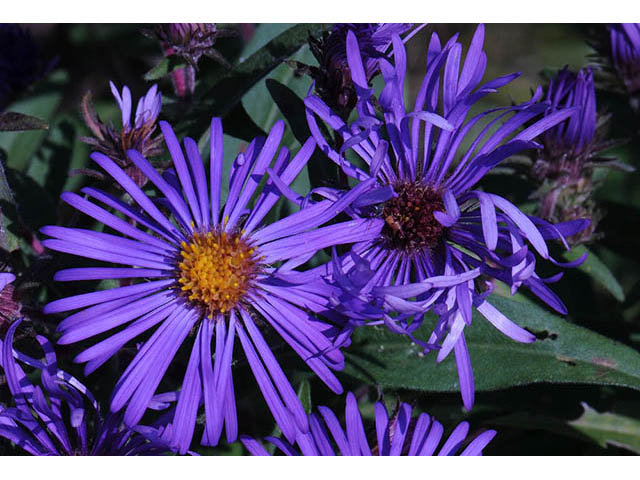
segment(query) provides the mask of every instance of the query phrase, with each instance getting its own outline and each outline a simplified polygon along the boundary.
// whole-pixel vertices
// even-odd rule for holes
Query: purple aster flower
[[[308,73],[313,79],[315,83],[315,89],[320,98],[344,119],[348,118],[356,103],[356,94],[351,79],[351,75],[346,55],[346,40],[348,31],[354,32],[360,45],[366,77],[369,81],[378,71],[378,60],[384,57],[391,44],[392,34],[402,35],[412,29],[412,24],[401,24],[391,23],[367,24],[335,24],[331,31],[325,33],[321,39],[310,37],[309,42],[311,50],[319,64],[317,67],[300,64],[298,68]],[[405,38],[405,42],[417,32],[418,28]]]
[[[348,392],[345,411],[346,429],[342,427],[333,411],[326,407],[319,407],[319,414],[313,413],[309,415],[310,432],[298,431],[295,441],[297,449],[290,443],[280,438],[270,437],[265,438],[286,455],[323,456],[333,456],[338,452],[344,456],[369,456],[373,455],[388,456],[430,456],[434,455],[443,456],[456,455],[459,451],[461,456],[473,456],[482,455],[482,451],[495,435],[496,430],[487,430],[477,435],[472,439],[468,439],[469,425],[467,421],[459,423],[438,451],[443,436],[444,428],[440,422],[423,412],[416,418],[412,419],[412,406],[402,402],[390,420],[385,405],[381,402],[375,403],[375,427],[377,444],[372,449],[364,427],[355,396]],[[241,436],[241,441],[252,455],[263,456],[270,455],[257,440],[247,436]]]
[[[297,428],[308,429],[305,411],[261,332],[272,328],[336,394],[343,390],[332,370],[344,368],[344,356],[330,341],[334,327],[313,313],[326,313],[330,300],[322,282],[293,283],[289,278],[291,270],[311,258],[319,248],[376,238],[381,230],[375,219],[359,219],[317,228],[335,217],[369,185],[365,183],[337,201],[325,200],[308,204],[305,208],[265,227],[262,221],[280,198],[300,199],[289,186],[307,162],[316,146],[310,138],[292,160],[286,147],[277,152],[284,132],[284,121],[277,122],[266,138],[256,138],[232,163],[226,199],[222,195],[223,132],[220,119],[212,119],[209,182],[195,140],[185,138],[186,156],[169,124],[159,122],[175,168],[160,175],[138,151],[127,151],[131,160],[160,192],[153,202],[112,159],[99,152],[90,156],[134,199],[133,207],[101,190],[86,187],[81,191],[95,202],[70,192],[62,194],[63,201],[114,230],[115,234],[49,225],[41,231],[54,238],[42,242],[50,249],[127,267],[73,268],[56,273],[57,282],[105,279],[135,279],[134,284],[108,290],[88,293],[55,301],[43,308],[47,314],[77,310],[58,325],[62,344],[74,343],[108,332],[107,337],[79,354],[75,361],[86,362],[86,374],[95,370],[134,338],[157,327],[121,376],[112,395],[111,409],[116,412],[126,407],[124,418],[126,425],[137,424],[176,353],[184,343],[191,351],[173,423],[175,427],[169,440],[184,453],[191,443],[199,405],[203,402],[206,419],[202,444],[216,446],[224,425],[229,443],[237,438],[237,420],[231,367],[235,340],[237,336],[263,396],[286,437],[293,440]],[[100,206],[98,202],[133,221],[133,225]],[[257,189],[266,174],[270,177],[261,191]]]
[[[604,167],[626,169],[630,168],[610,158],[603,157],[599,154],[619,142],[613,141],[605,141],[606,132],[597,126],[605,126],[606,119],[598,118],[596,111],[596,95],[592,71],[587,68],[574,73],[565,68],[549,84],[546,98],[549,106],[544,115],[550,115],[560,110],[573,107],[577,109],[571,117],[544,132],[540,137],[544,148],[532,153],[534,162],[532,173],[535,180],[541,184],[537,195],[540,199],[538,210],[538,215],[547,220],[556,222],[586,218],[590,219],[590,226],[568,240],[572,243],[579,243],[593,239],[596,226],[602,215],[595,203],[593,196],[595,187],[592,177],[594,167]]]
[[[139,99],[133,116],[133,104],[130,89],[125,85],[120,93],[114,84],[110,81],[110,88],[121,112],[122,128],[115,128],[112,123],[106,124],[102,122],[95,111],[91,99],[91,92],[87,92],[83,99],[82,110],[85,122],[95,137],[82,137],[81,140],[90,145],[96,150],[109,156],[132,177],[138,186],[144,186],[148,179],[141,173],[129,159],[126,153],[128,149],[135,149],[147,157],[155,156],[163,152],[161,135],[153,136],[157,126],[157,121],[162,105],[162,97],[156,85],[152,86],[145,95]],[[106,178],[102,173],[89,169],[78,171],[102,179]]]
[[[624,23],[622,24],[614,24],[609,26],[611,53],[611,57],[613,66],[629,94],[634,94],[640,92],[640,24],[636,23]]]
[[[47,339],[41,336],[36,337],[45,354],[43,363],[13,350],[14,333],[23,320],[18,320],[11,325],[3,343],[0,339],[0,361],[12,398],[13,405],[8,407],[0,406],[0,437],[8,440],[33,455],[157,455],[171,452],[170,448],[160,437],[164,426],[128,428],[122,424],[122,414],[109,413],[105,416],[101,415],[99,406],[89,390],[74,377],[57,368],[56,356],[53,347]],[[41,385],[34,385],[20,363],[24,366],[32,367],[39,372]],[[152,407],[158,409],[166,408],[165,396],[156,396]]]
[[[519,74],[507,75],[479,85],[486,67],[486,56],[482,49],[485,27],[479,25],[461,66],[462,47],[455,36],[443,46],[435,33],[428,46],[426,73],[413,107],[405,106],[406,51],[398,34],[393,36],[395,66],[386,59],[379,60],[385,86],[377,99],[369,86],[356,35],[350,32],[347,37],[347,56],[358,99],[358,119],[349,126],[319,98],[309,94],[305,101],[309,126],[319,147],[357,183],[376,181],[374,186],[354,201],[350,213],[355,217],[375,219],[384,225],[378,238],[357,243],[340,261],[317,270],[343,285],[352,284],[353,294],[368,306],[377,301],[383,312],[400,312],[397,318],[373,310],[373,316],[397,333],[409,334],[421,325],[422,313],[430,309],[440,316],[429,341],[420,343],[426,351],[437,350],[438,363],[454,351],[464,405],[469,410],[474,402],[474,381],[463,329],[472,322],[472,308],[476,308],[495,327],[517,342],[534,342],[535,336],[503,316],[487,299],[494,278],[509,285],[513,293],[523,285],[555,310],[566,314],[564,303],[545,285],[560,278],[561,274],[545,280],[535,273],[536,253],[559,266],[550,256],[546,241],[573,235],[584,228],[587,220],[553,225],[538,218],[527,216],[508,200],[476,188],[477,183],[495,166],[510,156],[540,145],[532,139],[570,116],[576,109],[561,109],[536,121],[550,106],[537,102],[543,93],[539,87],[531,101],[519,105],[487,111],[468,118],[469,111],[478,100],[515,79]],[[322,136],[315,114],[345,140],[341,151],[334,150]],[[345,160],[343,152],[351,148],[368,166],[367,172]],[[326,188],[321,191],[329,197],[339,193]]]
[[[9,99],[37,80],[42,73],[40,54],[39,50],[30,33],[16,24],[0,24],[0,69],[0,111],[8,103]]]

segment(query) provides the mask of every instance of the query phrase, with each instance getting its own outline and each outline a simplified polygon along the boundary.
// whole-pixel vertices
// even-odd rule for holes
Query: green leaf
[[[266,134],[260,127],[255,124],[253,120],[246,111],[242,103],[238,103],[227,115],[223,121],[223,131],[229,135],[250,142],[257,136],[266,136]]]
[[[575,421],[567,422],[573,427],[579,431],[595,440],[599,445],[606,448],[608,444],[625,448],[636,453],[640,453],[640,421],[636,419],[613,413],[599,413],[587,404],[583,402],[584,414]]]
[[[87,179],[80,175],[70,175],[71,170],[86,167],[89,157],[90,147],[79,139],[83,126],[80,120],[74,115],[66,114],[60,116],[51,127],[51,131],[32,161],[27,174],[48,192],[55,200],[65,190],[72,190],[79,187]]]
[[[573,246],[571,250],[563,252],[563,256],[567,261],[572,261],[577,259],[585,253],[589,254],[584,263],[577,268],[585,273],[602,286],[617,300],[622,302],[626,299],[622,288],[607,266],[590,250],[583,245]]]
[[[526,411],[520,411],[510,414],[491,419],[486,423],[499,430],[505,427],[528,430],[543,430],[558,435],[562,435],[572,439],[590,443],[592,439],[568,425],[565,419],[555,417],[548,415],[543,415]]]
[[[52,197],[35,179],[17,170],[8,170],[7,175],[12,186],[16,197],[20,202],[16,202],[17,218],[22,226],[32,230],[36,230],[43,225],[54,223],[56,222],[56,215],[57,199]]]
[[[155,66],[144,74],[143,78],[147,81],[154,81],[162,78],[170,74],[174,70],[185,67],[186,63],[181,59],[174,56],[165,58]]]
[[[538,340],[532,344],[521,344],[510,339],[494,328],[486,319],[475,311],[472,326],[465,328],[465,336],[474,372],[476,391],[487,391],[541,382],[607,385],[622,386],[640,390],[640,353],[628,347],[550,313],[539,307],[492,295],[488,301],[514,322],[536,334]],[[434,352],[423,356],[421,349],[403,336],[391,333],[384,327],[361,327],[354,332],[351,346],[346,352],[346,375],[386,387],[430,391],[459,391],[458,378],[454,355],[450,355],[440,364],[436,364]],[[431,317],[415,334],[418,339],[427,339],[435,323]]]
[[[293,134],[301,145],[309,138],[311,134],[306,121],[304,102],[293,90],[286,85],[272,78],[268,78],[265,82],[266,87],[271,97],[282,114],[289,122]]]
[[[0,200],[4,200],[13,203],[13,195],[8,183],[5,173],[4,168],[4,163],[5,159],[4,154],[1,150],[0,153]]]
[[[27,98],[11,105],[11,110],[43,119],[50,123],[62,99],[63,86],[68,81],[68,75],[63,71],[56,71],[47,80],[39,83],[36,90]],[[34,155],[38,150],[49,132],[45,130],[36,130],[27,132],[13,132],[0,134],[0,147],[8,151],[8,166],[23,172],[27,171]]]
[[[4,170],[4,163],[5,161],[4,154],[0,149],[0,248],[10,251],[12,251],[18,248],[19,242],[17,238],[12,233],[9,228],[12,222],[9,213],[15,213],[15,206],[14,197]]]
[[[304,409],[307,413],[311,413],[312,408],[311,395],[311,387],[309,381],[306,379],[302,379],[298,388],[297,395],[301,402]]]
[[[0,112],[0,131],[14,131],[37,130],[44,130],[48,129],[48,124],[39,118],[32,116],[16,112]]]
[[[298,98],[305,97],[312,80],[305,76],[297,76],[291,66],[283,62],[271,71],[265,81],[260,81],[248,91],[242,99],[242,103],[256,123],[266,130],[270,129],[277,120],[282,117],[281,111],[289,122],[291,129],[296,128],[296,132],[286,132],[289,136],[287,146],[293,147],[295,142],[294,138],[300,141],[300,131],[298,127],[306,124],[306,117],[302,117],[303,122],[301,125],[295,118],[295,126],[293,119],[286,115],[291,111],[283,111],[283,102],[276,103],[273,94],[274,82],[288,88],[292,95]],[[313,57],[307,45],[305,45],[291,58],[301,62],[314,62]],[[294,133],[295,138],[289,134]],[[302,141],[306,140],[308,134]]]
[[[161,78],[165,76],[169,73],[169,58],[164,58],[164,59],[144,74],[143,78],[148,81],[153,81]]]
[[[240,54],[240,62],[243,62],[247,58],[256,52],[270,41],[287,30],[295,26],[295,23],[264,23],[257,26],[251,38],[243,48]]]
[[[329,28],[330,24],[299,24],[287,30],[274,38],[261,48],[231,70],[224,74],[221,79],[205,92],[199,95],[200,99],[198,111],[205,121],[213,115],[225,116],[244,96],[250,89],[270,72],[281,64],[307,42],[309,34],[318,35]]]
[[[303,144],[311,135],[306,119],[304,102],[291,88],[273,79],[266,79],[266,86],[273,100],[289,123],[291,131],[299,143]],[[307,165],[306,169],[308,173],[309,185],[306,185],[306,190],[312,188],[321,187],[329,185],[337,185],[339,181],[337,174],[338,170],[318,148],[314,152]]]

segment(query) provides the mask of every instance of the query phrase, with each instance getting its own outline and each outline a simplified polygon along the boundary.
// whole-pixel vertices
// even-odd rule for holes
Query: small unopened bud
[[[549,83],[546,100],[549,106],[546,115],[567,108],[574,108],[576,112],[566,120],[548,130],[539,138],[544,148],[534,152],[534,160],[531,176],[540,186],[533,196],[539,199],[537,215],[554,223],[586,218],[590,220],[589,228],[568,239],[573,244],[587,242],[597,238],[596,227],[603,215],[595,200],[594,193],[598,185],[593,178],[593,168],[629,168],[613,159],[604,157],[600,153],[621,142],[613,141],[606,141],[606,124],[609,117],[597,114],[595,89],[593,75],[590,69],[583,69],[576,74],[565,68]]]
[[[315,82],[315,89],[320,98],[345,120],[355,107],[357,99],[347,59],[346,47],[348,31],[352,31],[357,39],[367,80],[371,80],[379,70],[378,61],[385,54],[392,42],[392,38],[394,34],[400,35],[412,28],[411,24],[336,24],[331,31],[324,34],[322,38],[318,39],[311,37],[309,43],[311,50],[319,64],[317,67],[300,64],[299,70],[310,75]]]
[[[195,86],[195,74],[198,69],[198,62],[203,55],[215,60],[227,68],[231,68],[231,64],[213,47],[218,38],[237,35],[235,31],[226,29],[218,29],[215,23],[172,23],[158,25],[152,30],[145,30],[145,34],[159,41],[164,57],[179,56],[188,64],[184,67],[175,69],[171,74],[176,94],[179,98],[185,98],[193,94]]]

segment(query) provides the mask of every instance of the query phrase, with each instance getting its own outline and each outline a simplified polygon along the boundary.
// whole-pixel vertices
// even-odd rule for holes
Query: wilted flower
[[[596,111],[596,95],[592,72],[587,67],[576,74],[565,68],[558,73],[557,77],[550,81],[546,99],[549,105],[545,114],[549,115],[566,108],[577,107],[571,117],[546,131],[540,137],[545,148],[532,153],[534,164],[532,170],[533,178],[541,184],[536,196],[540,198],[538,209],[538,216],[553,222],[564,221],[586,218],[590,220],[590,226],[568,240],[573,244],[592,240],[597,224],[602,215],[596,205],[594,197],[595,185],[593,179],[593,169],[597,167],[623,168],[627,167],[611,158],[602,157],[600,153],[618,143],[604,140],[606,118],[598,117]]]
[[[523,285],[555,310],[566,313],[563,303],[545,284],[560,278],[541,279],[535,272],[536,258],[532,250],[559,266],[550,256],[546,240],[563,239],[582,230],[588,221],[577,221],[554,225],[526,215],[503,197],[474,188],[484,175],[506,158],[530,148],[541,147],[532,139],[569,116],[576,110],[566,109],[552,113],[520,131],[520,127],[544,113],[549,105],[537,102],[543,93],[540,87],[530,102],[480,113],[467,120],[469,110],[478,100],[515,79],[518,74],[504,76],[478,86],[485,72],[486,56],[482,49],[485,28],[481,25],[476,30],[463,64],[460,69],[462,47],[455,36],[442,48],[437,34],[433,35],[428,47],[426,73],[413,107],[408,112],[405,103],[406,50],[399,36],[393,34],[393,65],[386,59],[379,60],[385,86],[378,98],[373,97],[358,47],[357,36],[350,31],[347,37],[347,57],[357,96],[358,119],[350,126],[317,97],[310,95],[305,101],[310,129],[320,148],[356,182],[376,181],[376,185],[354,201],[351,213],[354,217],[375,219],[384,225],[378,238],[355,244],[350,252],[342,256],[338,265],[324,267],[324,272],[336,282],[345,277],[353,286],[354,295],[369,305],[376,301],[384,312],[398,312],[402,316],[381,315],[374,307],[372,315],[398,333],[411,334],[422,322],[422,313],[430,309],[440,316],[431,337],[421,344],[426,351],[438,350],[437,360],[442,361],[452,350],[455,354],[464,406],[469,410],[474,402],[474,381],[463,329],[471,324],[474,307],[506,336],[521,342],[534,342],[535,336],[509,320],[489,303],[487,298],[493,287],[492,278],[510,285],[513,294]],[[341,151],[334,150],[324,138],[313,113],[325,121],[345,141]],[[367,172],[348,162],[341,153],[350,148],[369,166]],[[482,126],[492,113],[496,117]],[[379,106],[381,121],[373,105]]]
[[[438,451],[438,447],[443,437],[444,427],[436,419],[423,412],[413,420],[411,406],[401,402],[395,415],[390,420],[384,403],[378,401],[375,405],[375,427],[377,443],[372,450],[362,419],[355,397],[350,391],[347,395],[345,412],[346,429],[342,427],[333,411],[326,407],[319,407],[319,414],[313,413],[309,415],[310,432],[298,431],[295,440],[297,450],[291,443],[279,438],[267,437],[266,439],[286,455],[323,456],[332,456],[338,453],[344,456],[402,456],[445,456],[454,455],[471,456],[482,455],[482,451],[495,435],[496,430],[487,430],[477,435],[472,439],[467,439],[469,428],[468,422],[459,423]],[[263,446],[253,438],[242,435],[241,440],[252,455],[270,455]]]
[[[178,56],[187,62],[187,67],[174,69],[171,74],[177,97],[184,98],[193,93],[195,86],[195,73],[198,68],[199,59],[203,55],[216,60],[224,66],[230,68],[228,61],[213,47],[218,38],[224,37],[235,36],[237,32],[227,29],[219,29],[214,23],[172,23],[158,25],[152,30],[143,30],[146,35],[155,38],[159,41],[165,57]]]
[[[0,111],[4,107],[10,98],[37,80],[42,73],[40,54],[39,49],[28,31],[16,24],[0,24]]]
[[[20,313],[21,307],[20,303],[15,298],[15,291],[12,285],[10,285],[16,278],[12,273],[0,273],[0,332],[4,331],[11,320],[18,317]]]
[[[288,278],[291,269],[306,262],[317,250],[338,244],[377,238],[380,229],[375,220],[361,219],[316,228],[337,216],[363,190],[358,188],[337,202],[322,200],[265,227],[262,220],[282,196],[296,200],[298,195],[288,187],[307,162],[316,146],[310,138],[291,161],[286,147],[277,152],[284,133],[284,121],[277,122],[266,139],[258,137],[232,162],[227,199],[222,198],[223,134],[220,119],[214,118],[211,127],[210,182],[194,139],[185,138],[186,158],[171,127],[165,122],[159,122],[175,168],[161,176],[138,151],[128,150],[129,158],[156,187],[160,196],[151,200],[113,160],[98,152],[91,156],[137,203],[133,207],[96,188],[83,188],[82,193],[136,222],[137,227],[81,196],[67,192],[61,198],[75,208],[115,230],[116,234],[53,226],[42,228],[42,232],[54,238],[42,242],[49,249],[97,260],[130,266],[126,268],[73,268],[56,273],[57,282],[104,279],[139,279],[132,285],[78,295],[49,303],[44,309],[46,314],[80,310],[59,323],[62,344],[74,343],[109,331],[109,335],[77,356],[76,361],[87,362],[85,373],[93,372],[131,340],[159,325],[149,339],[143,344],[115,387],[111,404],[113,412],[126,407],[124,418],[126,425],[137,424],[182,343],[188,343],[191,351],[169,440],[184,453],[191,443],[200,402],[204,403],[205,419],[203,444],[216,446],[224,425],[229,443],[237,438],[237,420],[231,368],[235,338],[238,337],[264,398],[286,437],[293,440],[297,428],[308,429],[305,411],[261,332],[272,328],[335,393],[342,393],[342,386],[331,371],[343,368],[344,356],[331,342],[332,326],[313,314],[327,312],[329,291],[320,282],[294,283]],[[257,189],[267,172],[270,177],[261,191]],[[157,206],[170,210],[175,224]],[[191,332],[195,339],[186,341]]]
[[[355,106],[357,97],[353,85],[346,55],[346,40],[348,31],[354,32],[360,46],[366,76],[368,81],[378,72],[378,60],[384,57],[391,44],[392,34],[400,35],[412,29],[412,24],[396,24],[392,23],[372,24],[335,24],[331,31],[325,33],[321,39],[309,37],[309,44],[312,52],[319,64],[317,67],[299,64],[298,68],[308,72],[315,82],[315,90],[320,98],[345,120],[346,120]]]
[[[41,336],[36,337],[45,354],[43,363],[13,350],[13,337],[22,320],[18,320],[11,325],[4,340],[0,342],[0,365],[3,369],[12,398],[13,405],[9,407],[0,406],[0,436],[8,440],[33,455],[157,455],[172,452],[167,444],[160,439],[164,426],[127,428],[122,423],[122,414],[112,413],[102,414],[98,404],[89,390],[74,377],[57,368],[56,356],[53,347],[47,339]],[[41,385],[34,385],[20,364],[31,367],[39,372]],[[159,395],[154,401],[154,408],[167,408]]]
[[[230,66],[224,58],[213,46],[218,38],[224,37],[235,36],[235,31],[226,29],[219,29],[214,23],[173,23],[157,25],[154,31],[155,35],[161,43],[165,56],[176,55],[182,57],[188,64],[197,69],[197,65],[201,56],[204,55],[217,61],[226,66]]]
[[[147,157],[155,156],[162,153],[162,138],[160,134],[153,136],[157,126],[157,121],[162,105],[162,97],[155,84],[150,88],[144,97],[139,98],[133,120],[132,115],[133,104],[130,90],[126,85],[120,93],[114,84],[110,82],[111,91],[121,111],[122,129],[115,128],[112,123],[106,124],[102,122],[95,111],[91,101],[91,93],[87,92],[83,99],[82,110],[85,123],[96,137],[81,137],[85,143],[90,145],[96,150],[105,154],[115,161],[135,181],[138,186],[144,186],[148,179],[141,173],[129,159],[126,153],[129,149],[135,149]],[[104,175],[92,170],[80,170],[81,173],[86,173],[102,179]]]

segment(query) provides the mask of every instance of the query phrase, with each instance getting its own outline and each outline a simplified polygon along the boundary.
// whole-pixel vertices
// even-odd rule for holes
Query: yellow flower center
[[[237,234],[228,234],[224,232],[212,231],[203,234],[195,233],[189,244],[182,242],[181,261],[178,265],[178,281],[181,285],[181,289],[188,300],[200,305],[207,313],[210,318],[219,313],[225,313],[237,305],[249,288],[257,272],[257,259],[253,258],[254,250]]]

